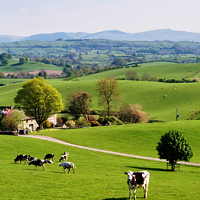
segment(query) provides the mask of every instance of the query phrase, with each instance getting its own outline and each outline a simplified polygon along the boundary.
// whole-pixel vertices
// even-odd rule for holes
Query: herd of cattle
[[[24,164],[28,163],[28,165],[35,165],[35,170],[37,170],[37,166],[42,166],[44,171],[45,169],[45,164],[53,164],[54,158],[54,154],[46,154],[44,158],[45,159],[38,159],[35,157],[28,155],[19,154],[14,160],[15,164],[18,161],[24,161]],[[62,166],[65,173],[66,173],[66,169],[68,169],[68,173],[69,173],[71,168],[73,169],[73,173],[75,173],[74,169],[76,168],[74,164],[75,163],[70,162],[66,162],[68,157],[69,153],[65,151],[64,153],[59,160],[59,162],[61,162],[63,159],[64,161],[65,162],[59,163],[59,167]],[[52,161],[50,160],[51,158],[52,160]]]
[[[132,189],[134,189],[134,200],[136,200],[136,189],[139,188],[143,188],[144,190],[144,198],[147,198],[148,187],[149,183],[150,173],[146,171],[136,172],[129,171],[124,173],[127,175],[127,182],[129,189],[129,199],[133,198],[132,197]],[[37,170],[37,166],[43,166],[43,170],[45,170],[45,163],[49,164],[50,163],[52,164],[54,160],[54,154],[46,154],[46,155],[42,161],[42,159],[38,159],[29,155],[25,155],[19,154],[21,155],[17,155],[17,156],[14,160],[15,164],[18,161],[24,161],[24,165],[27,161],[28,165],[35,165],[35,170]],[[66,162],[68,157],[69,153],[65,151],[64,153],[59,160],[59,162],[63,161],[62,160],[66,161],[61,163],[59,163],[59,167],[62,166],[65,173],[67,168],[69,174],[71,167],[73,171],[73,173],[75,173],[74,169],[76,168],[73,162]],[[52,160],[52,161],[50,160],[51,158]]]

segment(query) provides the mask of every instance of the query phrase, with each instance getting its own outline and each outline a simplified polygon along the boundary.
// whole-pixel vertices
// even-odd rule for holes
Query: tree
[[[0,72],[0,78],[4,78],[4,73],[2,72]]]
[[[107,77],[106,78],[102,78],[102,79],[96,82],[96,85],[97,89],[95,89],[99,92],[98,99],[98,105],[101,106],[105,106],[107,111],[108,116],[110,116],[111,106],[110,104],[116,102],[117,102],[121,99],[120,92],[118,90],[118,82],[115,78]]]
[[[20,57],[19,60],[20,64],[24,64],[26,61],[25,57]]]
[[[115,65],[124,66],[126,65],[126,61],[122,58],[118,58],[114,60],[111,64]]]
[[[200,63],[200,57],[198,56],[197,55],[196,63]]]
[[[162,159],[166,159],[171,165],[171,170],[174,171],[175,169],[175,165],[177,162],[178,161],[183,161],[188,162],[193,155],[192,150],[190,145],[186,140],[181,133],[175,130],[172,130],[167,133],[161,136],[160,143],[159,141],[157,147],[156,145],[156,149],[158,152],[159,158]]]
[[[129,71],[125,74],[125,78],[128,80],[139,80],[140,76],[139,78],[139,74],[138,76],[137,73],[134,71]]]
[[[60,93],[54,88],[46,83],[46,82],[43,78],[39,77],[40,78],[35,78],[29,81],[22,85],[22,89],[18,90],[16,97],[14,98],[14,102],[22,107],[26,115],[35,119],[39,126],[40,129],[41,127],[41,123],[50,117],[51,115],[61,111],[63,107],[62,100]]]
[[[146,73],[144,73],[143,75],[142,73],[141,79],[142,81],[146,81],[150,80],[150,75]]]
[[[24,119],[25,116],[23,112],[18,110],[13,110],[7,109],[5,114],[3,116],[2,122],[2,126],[3,130],[10,131],[15,131],[19,129],[20,128],[22,128]]]
[[[3,58],[2,60],[1,58],[1,62],[3,66],[9,65],[8,64],[9,62],[7,58]]]
[[[91,105],[92,99],[93,96],[88,93],[84,91],[72,91],[71,94],[68,94],[65,99],[66,99],[66,110],[70,111],[69,112],[76,120],[80,118],[81,115],[81,113],[88,122],[89,117],[89,113]]]

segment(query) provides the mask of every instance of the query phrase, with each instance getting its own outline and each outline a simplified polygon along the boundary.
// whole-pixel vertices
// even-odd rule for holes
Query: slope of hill
[[[191,41],[200,42],[200,33],[189,32],[183,31],[177,31],[169,29],[160,29],[158,30],[154,30],[136,33],[127,33],[120,31],[116,30],[100,31],[102,32],[92,33],[83,33],[85,32],[69,33],[61,32],[46,34],[40,34],[32,35],[27,37],[5,36],[1,36],[0,34],[0,42],[10,42],[24,40],[29,40],[50,41],[54,41],[57,39],[62,38],[63,40],[72,39],[110,39],[114,40],[131,41],[153,41],[157,40],[162,41],[166,40],[175,41]]]

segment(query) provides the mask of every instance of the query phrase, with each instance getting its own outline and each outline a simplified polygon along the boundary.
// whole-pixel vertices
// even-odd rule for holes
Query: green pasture
[[[53,65],[48,65],[40,62],[32,61],[27,62],[29,63],[21,64],[20,65],[19,60],[9,60],[9,64],[6,66],[4,66],[0,65],[0,72],[9,73],[13,73],[17,71],[26,71],[30,72],[43,69],[48,70],[52,70],[63,71],[63,69],[61,67]],[[1,83],[1,79],[0,81]]]
[[[123,200],[128,199],[128,187],[126,182],[127,178],[124,172],[129,170],[134,171],[139,171],[146,170],[150,172],[150,181],[148,195],[148,199],[153,200],[157,199],[162,200],[172,199],[181,200],[198,200],[200,196],[198,191],[200,182],[199,178],[200,168],[195,166],[181,165],[179,172],[172,172],[166,169],[166,163],[158,161],[151,161],[120,156],[98,152],[91,151],[63,145],[48,141],[39,140],[39,139],[0,135],[0,154],[1,158],[0,163],[0,185],[1,195],[0,199],[82,199],[91,200],[95,199],[102,200]],[[35,133],[34,134],[43,134],[58,138],[68,142],[111,150],[129,153],[141,153],[146,156],[150,155],[156,155],[155,150],[155,145],[162,134],[170,128],[179,128],[192,146],[195,158],[191,161],[200,161],[197,138],[199,133],[198,125],[192,121],[188,121],[192,124],[176,122],[178,123],[161,123],[149,124],[145,128],[146,124],[106,127],[100,127],[71,130],[51,131]],[[35,171],[35,166],[22,163],[14,163],[14,158],[19,154],[29,154],[42,160],[47,153],[55,153],[55,160],[53,164],[45,166],[45,171],[40,167]],[[58,166],[58,161],[64,151],[69,151],[68,162],[74,162],[77,168],[74,175],[71,170],[69,174],[63,172],[62,168]],[[143,199],[143,189],[137,189],[137,199]],[[189,126],[193,127],[191,133]]]
[[[153,82],[143,81],[119,81],[119,89],[121,93],[122,99],[118,105],[125,103],[138,104],[142,106],[142,110],[148,114],[149,118],[155,120],[172,121],[176,121],[176,110],[177,108],[180,116],[178,120],[184,120],[189,118],[195,112],[200,110],[200,91],[199,93],[200,84],[199,82],[193,83],[178,83],[174,84],[170,83]],[[99,107],[97,104],[98,92],[96,91],[96,87],[95,80],[91,81],[63,81],[59,79],[48,79],[47,83],[51,85],[58,90],[58,91],[62,96],[63,104],[65,104],[65,97],[73,90],[83,90],[93,95],[92,109],[99,110],[103,110],[103,107]],[[14,105],[14,99],[17,93],[17,90],[21,88],[23,82],[15,83],[11,84],[7,81],[15,81],[10,79],[0,79],[0,83],[9,83],[4,86],[0,86],[0,92],[1,96],[0,101],[0,105],[7,106]]]
[[[34,132],[30,134],[46,135],[74,144],[112,151],[129,154],[149,157],[158,158],[158,155],[156,149],[157,144],[160,140],[161,136],[171,130],[176,130],[180,131],[192,147],[192,150],[194,154],[190,162],[200,163],[200,151],[199,147],[200,143],[199,139],[200,135],[200,129],[199,131],[200,124],[200,120],[182,120],[184,121],[165,122],[161,122],[142,124],[133,124],[110,126],[90,127],[86,128],[74,129],[67,129],[56,131],[48,131]]]

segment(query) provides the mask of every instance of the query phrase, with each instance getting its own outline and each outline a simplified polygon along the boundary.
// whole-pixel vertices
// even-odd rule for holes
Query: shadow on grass
[[[134,168],[138,169],[142,171],[142,170],[146,170],[159,171],[172,171],[169,169],[165,169],[157,168],[153,168],[147,167],[149,168],[145,167],[141,167],[129,166],[125,166],[129,168]]]
[[[11,65],[11,66],[15,66],[24,65],[20,63],[16,63]]]
[[[101,200],[127,200],[129,198],[125,197],[123,198],[106,198]]]

